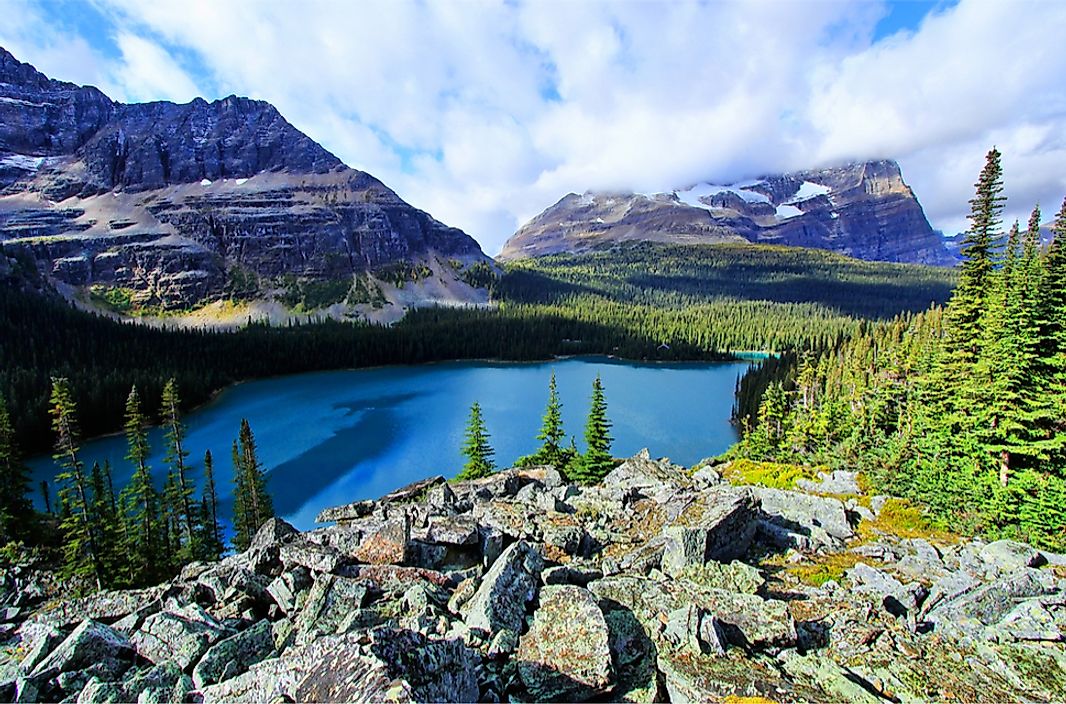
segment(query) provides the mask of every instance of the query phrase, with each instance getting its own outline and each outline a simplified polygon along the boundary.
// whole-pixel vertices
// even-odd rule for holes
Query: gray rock
[[[192,688],[191,679],[175,663],[167,662],[155,666],[146,671],[138,673],[126,681],[123,686],[123,690],[126,696],[126,701],[136,701],[140,704],[145,704],[157,702],[183,702],[186,695]]]
[[[35,682],[43,682],[54,678],[63,673],[84,670],[94,664],[107,660],[114,660],[132,662],[135,653],[130,641],[124,636],[106,625],[87,619],[77,626],[69,636],[31,671],[30,676]]]
[[[250,545],[250,549],[257,550],[263,550],[279,546],[289,537],[299,533],[295,527],[283,520],[275,517],[268,520],[257,531]]]
[[[316,518],[316,523],[343,523],[358,520],[371,515],[377,509],[378,504],[371,500],[362,500],[341,506],[328,508],[320,512]]]
[[[965,636],[971,636],[983,631],[983,627],[997,624],[1012,610],[1018,601],[1053,593],[1057,588],[1053,575],[1038,569],[1022,568],[993,582],[964,592],[952,599],[943,601],[929,611],[926,618],[940,630]]]
[[[541,582],[546,585],[574,585],[582,587],[586,587],[590,582],[603,577],[602,571],[590,565],[574,564],[568,564],[546,568],[541,574]]]
[[[456,516],[436,516],[431,518],[425,539],[429,542],[445,545],[466,546],[478,543],[479,537],[479,525],[473,517],[466,515]]]
[[[664,562],[664,572],[672,576],[688,580],[701,586],[707,588],[750,594],[755,594],[762,588],[766,581],[758,569],[750,565],[735,560],[729,563],[711,561],[701,565],[690,565],[676,573],[672,573],[665,568],[669,567]]]
[[[504,628],[508,628],[516,632],[521,632],[525,619],[526,607],[537,595],[541,572],[544,566],[543,557],[525,541],[519,541],[508,547],[493,564],[484,577],[476,593],[463,607],[466,624],[472,628],[478,628],[493,634]]]
[[[340,554],[335,549],[324,547],[305,541],[281,545],[279,556],[283,564],[290,570],[295,566],[302,566],[314,572],[320,572],[331,573],[336,571],[342,562]]]
[[[663,502],[672,493],[692,485],[691,479],[683,469],[665,462],[658,462],[651,459],[646,447],[636,455],[628,459],[609,473],[601,482],[602,489],[619,496],[634,492]]]
[[[385,701],[402,702],[427,701],[472,702],[477,700],[476,654],[459,641],[431,640],[412,632],[392,629],[378,629],[371,632],[369,648],[364,650],[365,639],[354,635],[326,636],[287,650],[279,658],[271,658],[254,665],[244,674],[206,688],[202,691],[204,702],[254,701]]]
[[[603,615],[591,594],[586,590],[573,586],[548,586],[541,590],[540,603],[529,631],[521,638],[516,658],[519,676],[532,697],[538,700],[586,700],[595,695],[606,692],[612,684],[612,663],[609,645],[609,630]]]
[[[398,565],[407,562],[411,545],[411,529],[409,516],[405,513],[401,516],[389,519],[382,526],[365,537],[355,554],[356,559],[362,562],[375,565],[394,564]]]
[[[207,650],[192,671],[192,681],[198,689],[245,672],[249,667],[271,656],[274,651],[273,633],[270,621],[262,620],[245,630],[220,641]]]
[[[744,490],[707,492],[700,495],[696,502],[687,508],[674,524],[667,527],[663,534],[666,540],[662,563],[664,571],[676,573],[691,565],[702,565],[710,560],[726,561],[739,557],[747,551],[754,536],[757,505],[748,491]]]
[[[173,661],[182,669],[191,669],[210,646],[228,635],[228,630],[208,615],[190,613],[194,607],[186,607],[181,611],[163,611],[149,616],[139,628],[131,634],[130,641],[139,655],[157,664],[167,661]]]
[[[445,477],[438,475],[417,481],[395,490],[383,496],[379,501],[381,503],[411,503],[425,500],[431,490],[436,487],[446,483]]]
[[[89,680],[82,689],[77,698],[77,704],[120,704],[134,700],[126,692],[121,683],[104,681],[94,677]]]
[[[704,612],[693,604],[688,604],[669,613],[663,633],[664,637],[673,644],[682,648],[687,648],[695,654],[725,655],[725,647],[717,632],[713,616]]]
[[[760,527],[762,533],[776,545],[807,551],[821,549],[841,549],[854,535],[844,504],[837,499],[813,496],[800,492],[788,491],[757,486],[752,488],[766,518]]]
[[[305,567],[297,567],[281,574],[268,585],[267,591],[284,614],[288,615],[293,613],[301,604],[298,595],[309,587],[313,583],[309,570]]]
[[[519,646],[519,636],[513,631],[509,629],[501,629],[491,640],[487,652],[488,657],[493,658],[508,656],[514,652]]]
[[[815,493],[844,495],[861,494],[857,481],[857,473],[843,470],[837,470],[829,472],[820,472],[818,482],[804,479],[797,480],[795,484],[796,488],[801,490]]]
[[[303,607],[293,620],[294,632],[297,643],[306,643],[323,634],[332,634],[344,631],[347,621],[358,611],[365,601],[368,591],[366,583],[362,580],[343,577],[327,574],[320,574],[316,578],[307,596]]]
[[[20,632],[24,654],[19,666],[22,672],[32,672],[66,637],[62,631],[48,624],[27,624]]]
[[[1002,571],[1007,572],[1030,567],[1038,567],[1046,563],[1044,556],[1037,550],[1026,544],[1009,540],[999,540],[983,546],[980,550],[980,555],[983,560],[994,565]]]

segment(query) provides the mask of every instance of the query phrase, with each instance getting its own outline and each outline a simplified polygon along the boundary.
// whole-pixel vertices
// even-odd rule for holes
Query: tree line
[[[62,541],[62,573],[66,578],[84,581],[98,589],[150,585],[171,577],[192,561],[218,560],[226,549],[223,527],[218,515],[218,500],[212,452],[205,453],[201,497],[195,498],[197,481],[189,468],[178,383],[172,378],[164,385],[158,418],[165,432],[167,477],[162,489],[153,483],[148,434],[149,422],[138,387],[132,386],[126,399],[122,423],[128,449],[126,457],[135,471],[127,485],[116,491],[109,461],[87,469],[81,458],[81,433],[78,408],[70,380],[60,377],[52,379],[49,413],[55,440],[53,456],[58,469],[54,484],[57,488],[54,516]],[[28,498],[28,472],[19,455],[6,405],[0,396],[0,542],[40,543],[36,528],[48,518],[36,515]],[[259,527],[274,514],[264,472],[257,456],[255,439],[247,420],[243,420],[232,448],[234,495],[233,546],[239,551],[247,548]],[[53,514],[47,483],[43,485],[46,513]]]
[[[74,392],[87,437],[119,430],[126,392],[135,384],[146,406],[158,407],[167,379],[175,378],[183,391],[184,410],[207,401],[214,392],[239,380],[307,371],[478,358],[522,361],[578,354],[607,354],[631,359],[672,361],[729,359],[731,351],[812,349],[831,346],[859,332],[865,317],[882,317],[946,300],[954,275],[947,269],[856,261],[826,252],[750,245],[708,245],[680,246],[647,244],[578,256],[562,256],[513,263],[493,286],[496,307],[485,309],[423,309],[410,311],[394,326],[328,320],[279,326],[252,324],[233,332],[148,328],[79,311],[58,296],[27,289],[44,286],[40,278],[27,282],[17,276],[0,284],[0,392],[7,400],[10,420],[25,452],[43,451],[52,443],[48,411],[52,376],[79,380]]]
[[[1041,211],[1035,207],[1025,227],[1016,221],[1004,232],[1002,214],[1005,202],[999,151],[992,149],[976,184],[957,288],[946,307],[938,306],[871,326],[820,353],[795,355],[763,365],[742,388],[736,411],[746,430],[733,455],[790,462],[813,462],[862,469],[874,488],[924,502],[933,517],[957,530],[1017,538],[1051,549],[1066,550],[1066,201],[1056,216],[1050,246],[1041,245]]]
[[[515,463],[516,467],[553,466],[568,481],[584,484],[594,484],[604,477],[617,465],[611,453],[610,421],[607,416],[607,407],[603,383],[598,374],[593,381],[591,399],[585,429],[586,452],[580,454],[572,436],[568,445],[564,446],[566,434],[562,419],[562,404],[558,394],[554,370],[550,376],[548,400],[540,431],[536,437],[543,443],[534,453],[520,458]],[[475,401],[472,405],[462,448],[466,463],[455,479],[460,481],[481,479],[490,476],[496,469],[493,458],[495,454],[479,403]]]

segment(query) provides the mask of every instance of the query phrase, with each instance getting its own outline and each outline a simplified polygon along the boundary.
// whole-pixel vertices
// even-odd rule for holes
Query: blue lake
[[[707,364],[640,364],[597,358],[582,358],[531,364],[464,362],[305,374],[242,383],[226,389],[213,402],[187,415],[187,441],[194,477],[201,480],[204,450],[213,454],[222,513],[229,516],[232,498],[231,445],[242,417],[249,419],[278,513],[301,529],[311,528],[320,509],[361,499],[377,497],[407,483],[436,474],[455,475],[464,462],[459,453],[471,403],[480,402],[500,468],[535,450],[551,372],[555,369],[566,428],[583,450],[583,432],[594,376],[602,375],[616,456],[629,456],[644,447],[686,466],[724,451],[738,439],[730,420],[736,381],[751,362]],[[131,475],[124,438],[113,436],[86,442],[81,453],[86,466],[110,460],[118,487]],[[162,432],[151,431],[152,464],[160,486],[165,478]],[[48,456],[31,459],[35,488],[43,478],[51,482],[56,469]]]

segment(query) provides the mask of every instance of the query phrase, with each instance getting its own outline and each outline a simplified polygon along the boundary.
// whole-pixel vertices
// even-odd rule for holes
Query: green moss
[[[724,468],[724,475],[732,484],[743,484],[758,485],[778,489],[793,489],[797,480],[804,479],[816,479],[819,468],[797,465],[768,462],[759,462],[743,458],[735,460]]]
[[[924,511],[907,500],[893,497],[886,501],[875,520],[862,522],[859,527],[860,538],[864,540],[872,539],[879,533],[892,535],[903,538],[920,538],[945,542],[957,541],[958,536],[941,529],[928,519]]]
[[[120,287],[113,287],[97,284],[91,286],[89,291],[91,302],[100,307],[121,314],[130,314],[134,308],[133,297],[135,293],[132,289]]]

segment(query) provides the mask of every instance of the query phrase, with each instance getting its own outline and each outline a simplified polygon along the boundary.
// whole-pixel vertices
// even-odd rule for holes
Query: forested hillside
[[[813,349],[833,345],[860,330],[860,315],[883,316],[921,308],[947,298],[952,274],[940,269],[861,262],[822,252],[766,247],[671,247],[641,246],[582,257],[561,257],[514,265],[494,286],[498,306],[485,309],[426,309],[411,311],[401,323],[391,327],[333,321],[277,328],[255,324],[235,333],[162,330],[118,322],[77,311],[57,297],[24,290],[34,284],[32,271],[10,276],[0,298],[0,392],[6,399],[19,440],[26,451],[45,449],[52,443],[46,413],[50,376],[70,378],[87,436],[116,430],[122,416],[122,399],[135,383],[148,407],[157,407],[166,380],[175,377],[189,406],[202,403],[221,387],[242,379],[305,371],[468,358],[542,359],[561,354],[612,354],[632,359],[701,360],[725,358],[731,350]]]
[[[767,364],[742,383],[738,411],[747,429],[734,455],[762,459],[861,468],[877,490],[919,500],[944,524],[958,530],[1013,537],[1058,550],[1066,548],[1066,202],[1054,223],[1055,240],[1044,250],[1040,244],[1040,210],[1034,210],[1024,233],[1016,223],[1004,234],[1001,221],[1004,198],[999,153],[993,149],[977,185],[957,288],[948,305],[875,325],[821,354],[800,355]]]

